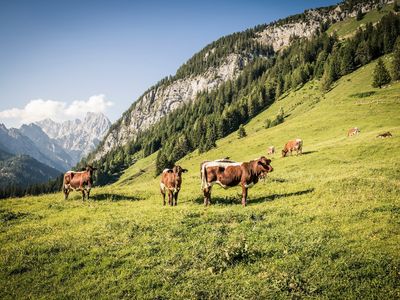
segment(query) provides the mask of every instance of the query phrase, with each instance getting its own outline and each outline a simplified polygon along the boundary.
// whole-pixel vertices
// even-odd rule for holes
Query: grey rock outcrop
[[[197,94],[202,91],[215,89],[222,83],[230,79],[236,78],[242,69],[252,58],[251,56],[245,56],[237,54],[229,54],[226,58],[224,63],[217,68],[211,68],[201,75],[193,76],[177,80],[168,85],[164,85],[150,90],[138,101],[133,109],[128,113],[124,114],[118,126],[109,132],[105,138],[103,145],[98,150],[94,159],[99,159],[111,150],[119,146],[122,146],[136,135],[140,131],[148,128],[170,112],[174,110],[183,104],[194,100]]]

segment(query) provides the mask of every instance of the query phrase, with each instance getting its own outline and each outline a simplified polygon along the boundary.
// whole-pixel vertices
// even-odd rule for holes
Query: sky
[[[312,8],[336,4],[338,0],[295,0],[265,1],[248,0],[160,1],[111,0],[107,1],[43,0],[28,1],[16,0],[0,0],[0,122],[9,127],[15,127],[49,117],[56,121],[80,118],[88,111],[102,112],[114,122],[149,87],[164,77],[175,73],[178,68],[194,54],[213,41],[225,35],[279,19]]]

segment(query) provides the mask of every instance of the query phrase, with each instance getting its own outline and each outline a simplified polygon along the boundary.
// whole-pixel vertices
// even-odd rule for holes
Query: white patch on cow
[[[212,162],[207,162],[202,166],[205,167],[220,167],[237,166],[241,166],[242,164],[242,162],[233,162],[215,161],[210,161]]]
[[[164,183],[160,182],[160,188],[163,192],[164,191],[166,187]]]
[[[171,170],[171,169],[166,168],[166,169],[163,170],[163,173],[165,173]]]
[[[88,171],[70,171],[72,170],[68,171],[67,170],[66,175],[68,173],[81,174],[86,172]]]
[[[213,185],[209,183],[208,184],[206,177],[206,168],[211,167],[224,167],[226,168],[230,166],[241,166],[242,164],[242,162],[234,162],[218,161],[219,160],[215,161],[206,162],[202,164],[201,173],[201,187],[203,190]]]

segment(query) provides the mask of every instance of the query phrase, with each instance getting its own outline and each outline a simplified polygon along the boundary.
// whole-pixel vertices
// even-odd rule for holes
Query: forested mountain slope
[[[350,37],[344,40],[340,39],[336,34],[330,35],[322,28],[309,38],[292,37],[291,44],[269,58],[259,57],[247,64],[236,78],[220,84],[216,89],[199,93],[194,101],[182,105],[145,130],[141,131],[129,142],[112,150],[95,162],[100,168],[97,182],[103,184],[111,181],[118,177],[119,172],[139,158],[147,156],[160,149],[157,159],[157,172],[171,165],[186,154],[195,149],[201,152],[206,151],[215,146],[215,141],[238,129],[240,124],[244,124],[270,105],[284,93],[288,91],[297,89],[311,79],[321,79],[321,89],[326,91],[330,89],[333,82],[342,76],[349,73],[383,54],[391,52],[399,32],[399,16],[385,10],[380,18],[375,18],[380,22],[373,25],[369,23],[364,28],[357,31]],[[88,157],[88,162],[92,161],[97,155],[93,154]],[[271,120],[272,124],[278,122],[279,118]],[[81,167],[87,162],[83,161]]]
[[[0,149],[0,190],[5,188],[9,189],[18,188],[24,188],[31,184],[47,182],[47,181],[61,175],[60,171],[50,167],[42,163],[27,155],[12,155]]]

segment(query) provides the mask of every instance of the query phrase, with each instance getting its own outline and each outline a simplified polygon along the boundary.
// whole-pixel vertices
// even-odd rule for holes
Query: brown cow
[[[71,190],[82,191],[82,200],[84,200],[86,192],[87,200],[89,200],[90,190],[93,184],[92,181],[93,172],[98,169],[91,166],[87,166],[85,171],[77,172],[69,171],[64,174],[63,186],[64,200],[68,199],[68,196]]]
[[[302,154],[302,149],[303,143],[302,139],[298,139],[300,138],[293,140],[289,141],[285,144],[284,148],[282,151],[282,157],[286,157],[290,151],[290,155],[292,155],[292,151],[296,151],[298,156],[298,154]]]
[[[162,172],[161,177],[160,187],[160,191],[163,197],[163,205],[166,206],[165,198],[166,190],[168,190],[168,203],[172,206],[177,205],[178,195],[181,188],[182,180],[182,173],[187,172],[187,169],[184,169],[179,166],[175,165],[172,169],[166,169]]]
[[[385,138],[392,137],[392,134],[390,132],[387,132],[380,134],[375,137],[379,138]]]
[[[245,206],[247,202],[247,189],[257,183],[260,177],[265,177],[266,173],[274,171],[271,165],[270,167],[271,160],[263,156],[249,162],[236,162],[224,160],[210,161],[203,162],[201,165],[201,185],[204,195],[204,205],[210,205],[211,195],[211,191],[213,184],[217,183],[224,188],[232,187],[240,184],[242,188],[242,205]]]
[[[353,127],[355,128],[350,128],[348,131],[348,132],[347,136],[349,137],[354,135],[358,135],[360,132],[359,128],[357,127]]]

